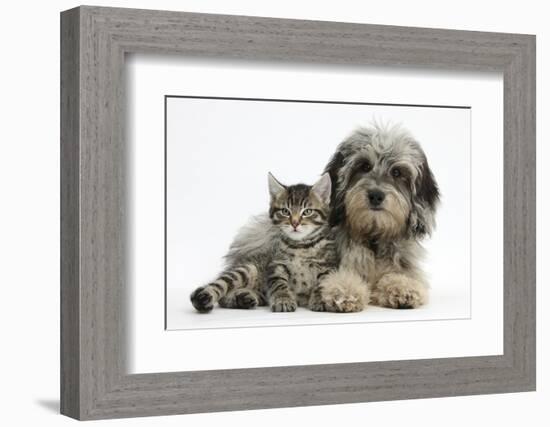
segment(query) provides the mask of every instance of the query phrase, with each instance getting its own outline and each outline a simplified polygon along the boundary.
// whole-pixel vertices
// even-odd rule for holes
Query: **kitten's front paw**
[[[318,312],[323,312],[327,311],[326,303],[325,302],[323,298],[322,289],[321,287],[317,287],[317,288],[313,290],[310,296],[308,307],[310,310]]]
[[[260,304],[260,299],[258,295],[253,291],[249,289],[238,289],[231,292],[219,300],[219,305],[224,308],[245,309],[252,309]]]
[[[201,313],[205,313],[209,312],[213,309],[214,305],[214,298],[212,294],[204,287],[199,287],[191,294],[190,299],[195,309]]]
[[[271,304],[271,311],[274,312],[294,312],[297,308],[297,304],[295,300],[291,298],[287,297],[282,297],[284,298],[278,298],[274,300]]]
[[[251,309],[256,307],[259,303],[257,296],[252,292],[247,289],[242,289],[237,291],[235,296],[236,302],[237,307],[245,309]]]
[[[309,307],[310,310],[318,312],[323,312],[327,311],[326,304],[322,301],[312,301],[314,302],[310,302]]]

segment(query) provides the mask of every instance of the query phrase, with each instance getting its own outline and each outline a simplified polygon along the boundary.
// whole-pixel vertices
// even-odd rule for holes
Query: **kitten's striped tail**
[[[211,311],[218,301],[223,307],[242,308],[252,308],[252,306],[258,305],[259,301],[254,304],[250,301],[251,307],[232,307],[229,302],[237,299],[236,296],[241,294],[240,290],[248,289],[254,292],[248,294],[257,294],[260,273],[257,266],[252,263],[243,264],[232,266],[222,272],[216,280],[204,286],[198,288],[191,294],[190,298],[193,305],[198,312],[205,313]]]

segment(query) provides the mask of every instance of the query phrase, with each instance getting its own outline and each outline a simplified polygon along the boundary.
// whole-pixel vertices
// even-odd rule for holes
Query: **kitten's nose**
[[[299,225],[299,220],[295,219],[291,219],[291,224],[294,229],[296,229]]]

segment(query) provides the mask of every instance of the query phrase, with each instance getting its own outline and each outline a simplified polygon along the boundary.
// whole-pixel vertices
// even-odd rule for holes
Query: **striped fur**
[[[260,275],[257,266],[253,263],[242,263],[244,264],[233,265],[222,272],[216,280],[204,286],[197,288],[191,295],[191,301],[194,307],[200,312],[210,312],[218,301],[221,306],[227,307],[244,308],[253,308],[261,303],[260,297],[255,295],[254,290],[258,289]],[[252,290],[252,292],[246,292],[246,290]]]
[[[191,301],[196,310],[203,313],[211,311],[217,302],[223,308],[251,309],[257,306],[269,304],[273,311],[294,311],[298,305],[309,306],[313,287],[317,285],[320,279],[338,267],[338,262],[334,238],[328,224],[330,193],[330,178],[326,173],[313,187],[302,184],[287,187],[280,184],[271,174],[269,181],[271,199],[268,219],[264,216],[257,217],[239,233],[226,258],[228,266],[214,281],[195,290],[191,295]],[[258,239],[256,231],[261,228],[263,239]],[[249,247],[247,242],[260,242]]]
[[[323,277],[336,269],[338,264],[335,242],[328,223],[330,195],[330,177],[326,174],[312,186],[301,184],[285,187],[270,174],[269,178],[271,201],[269,214],[273,224],[279,228],[279,232],[273,256],[267,267],[265,286],[263,290],[272,311],[277,312],[295,311],[298,306],[310,307],[310,298],[314,295],[312,291]]]
[[[323,311],[316,298],[314,291],[322,278],[334,271],[338,265],[338,261],[335,242],[334,238],[327,224],[323,224],[308,237],[299,241],[294,241],[281,235],[278,246],[271,261],[268,266],[264,292],[272,311],[279,312],[294,311],[297,306],[310,307],[315,306],[317,311]]]

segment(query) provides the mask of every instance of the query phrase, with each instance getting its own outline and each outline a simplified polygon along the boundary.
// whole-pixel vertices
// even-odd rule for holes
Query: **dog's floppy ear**
[[[330,226],[332,226],[339,224],[345,220],[346,213],[344,200],[345,190],[338,185],[338,181],[339,173],[345,162],[345,157],[341,151],[337,151],[333,156],[325,168],[324,173],[328,173],[331,179],[332,194],[331,195],[331,211],[329,219]]]
[[[432,172],[428,164],[426,157],[424,155],[424,160],[419,169],[419,173],[415,183],[415,194],[413,194],[413,204],[409,222],[409,230],[412,236],[420,238],[431,233],[435,225],[435,213],[440,197],[439,189]]]

